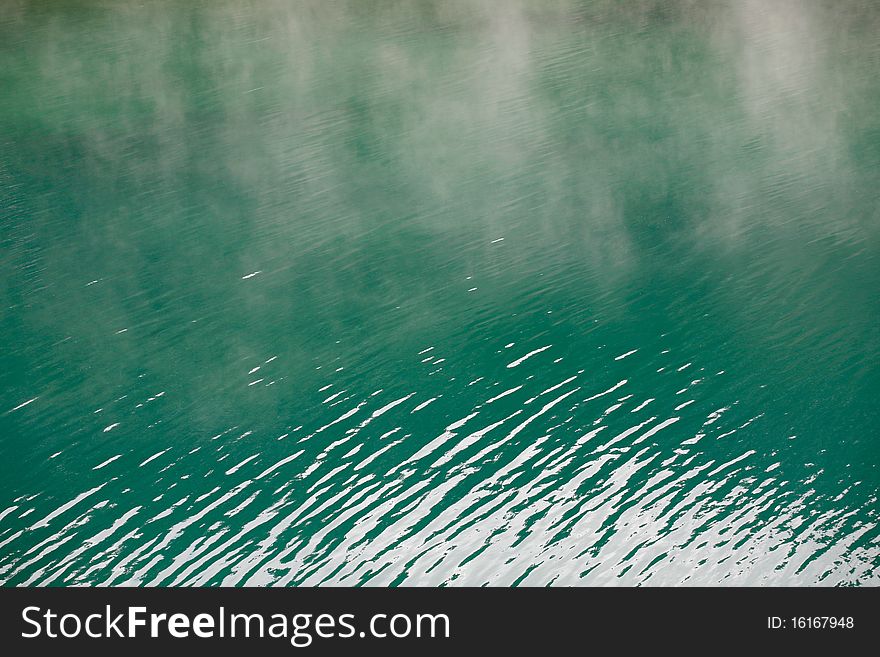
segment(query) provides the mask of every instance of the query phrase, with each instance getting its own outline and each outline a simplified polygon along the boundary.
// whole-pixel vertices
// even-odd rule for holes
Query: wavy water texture
[[[879,583],[877,393],[880,389],[880,80],[880,11],[870,2],[509,2],[336,2],[9,2],[0,16],[3,92],[0,96],[0,331],[0,582],[4,585],[852,585]]]

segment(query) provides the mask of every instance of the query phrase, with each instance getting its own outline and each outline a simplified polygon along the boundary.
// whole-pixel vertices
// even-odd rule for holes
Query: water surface
[[[2,584],[391,585],[877,584],[880,576],[878,403],[880,348],[880,13],[872,2],[506,2],[127,2],[5,2],[0,17],[0,554]]]

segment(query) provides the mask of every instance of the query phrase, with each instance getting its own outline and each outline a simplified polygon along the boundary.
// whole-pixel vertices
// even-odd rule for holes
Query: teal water
[[[5,1],[0,20],[0,583],[35,585],[478,585],[877,584],[880,579],[878,400],[880,361],[880,7],[871,2],[482,2],[48,2]]]

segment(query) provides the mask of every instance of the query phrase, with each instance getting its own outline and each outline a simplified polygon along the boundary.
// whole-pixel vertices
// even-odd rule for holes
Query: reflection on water
[[[5,345],[0,352],[0,582],[7,584],[806,584],[877,583],[880,561],[876,427],[880,337],[880,134],[879,13],[872,3],[597,1],[369,3],[106,2],[9,2],[0,19],[3,93],[0,97],[0,324]]]

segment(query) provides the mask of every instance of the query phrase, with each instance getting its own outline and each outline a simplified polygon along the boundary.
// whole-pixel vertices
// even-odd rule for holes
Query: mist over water
[[[873,2],[484,2],[16,2],[5,1],[0,16],[0,583],[7,585],[480,585],[877,584],[880,577],[878,402],[880,369],[880,9]]]

